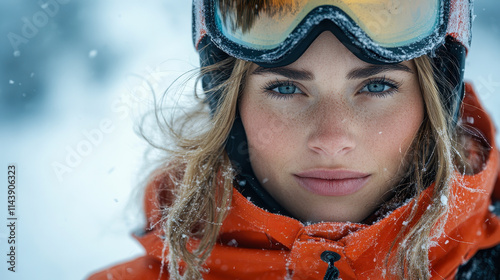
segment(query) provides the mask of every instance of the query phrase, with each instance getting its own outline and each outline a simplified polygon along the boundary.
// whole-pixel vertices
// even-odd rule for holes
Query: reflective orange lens
[[[219,5],[215,8],[216,25],[225,37],[239,44],[255,49],[264,50],[276,48],[307,16],[313,10],[322,6],[335,6],[344,12],[353,22],[358,25],[372,41],[383,47],[400,47],[420,40],[432,34],[440,23],[440,13],[441,5],[440,0],[359,0],[355,1],[341,0],[314,0],[310,1],[290,0],[265,1],[267,6],[262,8],[257,16],[245,15],[250,18],[242,21],[241,17],[236,8],[225,8],[223,14]],[[330,19],[338,25],[347,19],[341,16],[333,18],[322,16]],[[257,12],[260,7],[255,7]]]

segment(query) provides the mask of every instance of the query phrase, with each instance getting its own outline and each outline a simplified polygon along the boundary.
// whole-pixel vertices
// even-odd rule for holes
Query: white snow
[[[238,246],[238,242],[234,239],[230,240],[227,244],[227,245],[232,247],[236,247]]]
[[[495,206],[493,205],[489,205],[488,208],[489,211],[491,212],[495,211]]]
[[[90,51],[88,56],[90,57],[88,58],[95,58],[97,56],[98,52],[98,51],[94,49]]]
[[[444,195],[443,194],[440,198],[441,204],[446,205],[448,204],[448,198]]]

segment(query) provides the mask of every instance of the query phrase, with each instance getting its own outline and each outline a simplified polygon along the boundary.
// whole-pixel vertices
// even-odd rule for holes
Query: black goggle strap
[[[433,56],[434,63],[437,71],[434,71],[434,76],[437,83],[443,105],[451,118],[449,124],[451,127],[455,127],[459,120],[462,101],[465,93],[465,89],[463,80],[464,76],[464,70],[466,54],[466,48],[460,43],[451,37],[448,36],[444,45],[437,49]]]
[[[222,92],[212,90],[217,86],[229,79],[231,73],[230,69],[214,69],[216,70],[207,73],[203,75],[202,80],[202,86],[205,93],[206,94],[204,102],[209,104],[211,116],[214,115]],[[199,47],[200,65],[202,68],[213,65],[229,57],[230,56],[219,49],[211,42],[209,37],[204,37],[200,43]]]

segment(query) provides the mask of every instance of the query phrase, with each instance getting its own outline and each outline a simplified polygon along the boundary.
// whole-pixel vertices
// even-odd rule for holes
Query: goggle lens
[[[291,0],[268,1],[266,8],[261,10],[255,18],[242,19],[235,8],[227,7],[222,8],[216,4],[215,15],[215,23],[220,31],[227,39],[246,47],[258,50],[267,50],[277,48],[312,11],[323,6],[334,6],[343,11],[371,40],[382,47],[391,48],[405,46],[423,39],[435,33],[441,22],[441,0],[358,0],[354,1],[342,0],[315,0],[311,1]],[[316,21],[328,18],[338,25],[349,19],[341,16],[332,19],[319,13],[313,16],[324,18],[317,19],[311,18],[306,19]]]

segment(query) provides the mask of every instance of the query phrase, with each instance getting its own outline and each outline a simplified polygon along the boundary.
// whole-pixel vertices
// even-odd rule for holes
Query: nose
[[[308,139],[308,145],[309,149],[319,154],[327,156],[337,156],[344,155],[355,149],[356,145],[354,134],[355,128],[355,116],[349,106],[346,102],[338,102],[335,104],[322,102],[314,111],[311,123],[310,132]]]

